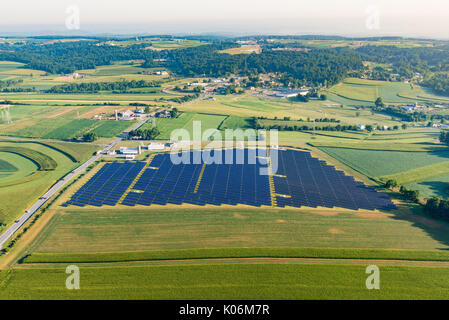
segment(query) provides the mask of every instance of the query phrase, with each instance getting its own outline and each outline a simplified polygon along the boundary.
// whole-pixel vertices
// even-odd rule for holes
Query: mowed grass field
[[[172,207],[121,209],[114,208],[90,209],[81,209],[71,208],[63,210],[53,207],[54,216],[33,246],[33,253],[85,253],[193,249],[223,248],[338,248],[396,249],[411,250],[435,250],[449,247],[449,236],[443,225],[435,224],[425,219],[407,214],[385,214],[369,212],[350,212],[346,210],[330,209],[315,210],[306,208],[301,210],[263,208],[265,209]]]

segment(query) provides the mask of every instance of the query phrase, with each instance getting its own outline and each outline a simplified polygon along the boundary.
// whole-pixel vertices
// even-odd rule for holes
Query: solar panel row
[[[220,152],[193,152],[187,155],[191,163],[196,159],[202,159],[201,163],[191,164],[174,164],[169,154],[159,154],[152,160],[151,167],[158,167],[158,169],[147,169],[137,182],[134,188],[137,192],[130,192],[121,204],[133,206],[138,204],[143,205],[159,204],[164,205],[168,203],[177,204],[187,203],[198,205],[204,205],[208,204],[217,205],[227,204],[232,205],[243,204],[255,206],[271,205],[271,201],[268,176],[259,175],[259,168],[266,167],[266,163],[258,165],[255,150],[234,150],[230,153]],[[212,159],[219,163],[212,163]],[[204,170],[200,178],[204,164]],[[225,164],[228,162],[233,164]]]
[[[389,198],[384,194],[379,193],[374,189],[365,185],[360,182],[356,182],[353,177],[347,176],[342,172],[313,157],[307,152],[288,150],[280,150],[278,154],[279,167],[277,173],[286,177],[273,176],[276,194],[288,195],[292,197],[277,197],[277,205],[281,207],[287,206],[298,207],[304,206],[313,207],[321,206],[324,207],[339,207],[353,209],[363,209],[372,210],[376,209],[385,210],[391,210],[396,208]]]
[[[116,205],[122,196],[127,190],[146,163],[142,162],[128,162],[124,163],[107,163],[85,184],[71,197],[70,201],[66,202],[66,205],[74,205],[81,206],[90,205],[97,206],[108,205],[112,206]]]
[[[174,155],[166,154],[159,154],[154,157],[149,167],[141,175],[131,191],[126,196],[122,204],[130,206],[159,204],[159,205],[188,203],[202,206],[207,204],[218,205],[226,204],[233,205],[242,204],[254,206],[272,206],[269,177],[261,173],[261,169],[267,169],[266,150],[243,149],[230,152],[198,151]],[[288,206],[295,207],[339,207],[352,209],[391,210],[396,208],[389,198],[338,170],[313,157],[307,152],[288,150],[271,150],[272,161],[276,161],[273,153],[277,151],[278,173],[273,177],[277,206],[282,207]],[[129,162],[125,163],[107,163],[66,203],[80,206],[91,205],[97,206],[108,205],[115,206],[145,166],[144,162]],[[175,157],[182,158],[187,162],[177,164]]]

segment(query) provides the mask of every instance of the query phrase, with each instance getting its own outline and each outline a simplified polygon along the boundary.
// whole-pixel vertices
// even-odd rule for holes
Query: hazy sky
[[[69,33],[86,32],[137,33],[210,33],[219,32],[253,34],[267,33],[274,34],[293,34],[316,33],[354,35],[390,35],[427,36],[443,38],[449,38],[449,1],[445,0],[289,0],[70,0],[17,0],[11,1],[1,0],[0,5],[0,33],[29,31],[40,32],[52,31]],[[67,8],[74,5],[79,8],[80,31],[65,29],[66,20],[73,11],[67,12]]]

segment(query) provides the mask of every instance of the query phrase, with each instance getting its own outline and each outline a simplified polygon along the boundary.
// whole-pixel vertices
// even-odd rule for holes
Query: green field
[[[201,127],[201,134],[202,136],[207,133],[207,137],[200,137],[200,139],[205,140],[216,132],[221,123],[225,120],[226,116],[194,113],[187,112],[185,113],[181,113],[178,118],[157,118],[155,122],[157,129],[161,132],[156,139],[169,140],[173,131],[177,129],[184,129],[188,133],[188,137],[173,137],[177,140],[191,140],[195,139],[193,130],[195,120]],[[150,122],[146,124],[141,128],[150,128],[154,126],[154,122]]]
[[[449,198],[449,174],[442,174],[429,179],[425,179],[419,182],[409,184],[406,186],[414,190],[418,190],[421,196],[428,198],[435,196],[446,198]]]
[[[133,209],[131,215],[129,209],[113,209],[104,210],[83,210],[69,209],[58,211],[65,214],[57,213],[33,246],[33,252],[44,253],[73,253],[122,252],[152,250],[199,249],[208,248],[240,248],[244,247],[257,248],[281,247],[290,248],[356,248],[383,249],[387,248],[417,250],[435,250],[449,246],[449,235],[442,229],[434,229],[422,223],[416,223],[415,217],[406,215],[391,216],[381,216],[368,212],[364,214],[351,214],[341,210],[300,210],[286,209],[280,210],[267,208],[262,211],[255,209],[228,209],[222,208],[200,209],[190,208]]]
[[[96,171],[97,167],[62,193],[4,256],[0,256],[0,299],[376,299],[447,299],[449,282],[449,224],[428,218],[419,205],[409,203],[388,191],[399,210],[387,212],[333,208],[298,208],[175,205],[143,207],[64,207],[60,206]],[[2,99],[20,103],[10,105],[11,124],[0,118],[0,232],[4,230],[51,186],[136,122],[132,121],[92,120],[111,116],[115,109],[132,110],[131,101],[153,106],[173,106],[181,111],[180,117],[172,119],[155,118],[142,128],[158,127],[158,140],[169,140],[174,129],[185,129],[193,140],[193,121],[201,123],[202,132],[209,130],[200,140],[207,141],[215,133],[230,129],[248,129],[254,126],[254,117],[266,117],[261,122],[266,125],[308,125],[325,126],[338,124],[317,121],[323,118],[334,118],[341,125],[402,126],[402,122],[388,115],[372,111],[373,102],[380,96],[386,104],[417,102],[449,103],[449,98],[437,95],[425,88],[400,82],[374,81],[350,78],[328,89],[320,89],[328,99],[305,102],[264,97],[259,88],[235,95],[218,95],[186,104],[175,103],[170,100],[183,95],[172,91],[174,87],[208,79],[182,78],[178,75],[158,76],[153,72],[167,68],[142,68],[143,60],[128,60],[77,72],[82,76],[78,79],[24,68],[24,64],[0,61],[0,79],[23,79],[17,87],[34,88],[39,92],[2,93]],[[381,179],[396,179],[399,183],[420,191],[422,197],[449,196],[449,149],[438,142],[439,129],[424,128],[423,123],[408,123],[408,129],[385,131],[279,131],[279,145],[302,149],[373,186]],[[159,81],[162,87],[133,89],[125,94],[107,92],[75,94],[49,94],[44,91],[54,86],[71,83],[106,82],[122,80]],[[206,41],[160,38],[153,37],[136,40],[112,40],[117,46],[146,45],[148,50],[169,50],[204,45]],[[366,45],[366,41],[301,41],[295,42],[306,47],[322,48]],[[381,290],[367,291],[365,267],[373,263],[381,268]],[[65,268],[70,263],[81,267],[81,290],[67,290]],[[432,42],[413,40],[375,42],[403,47],[430,46]],[[80,136],[93,131],[100,139],[94,144],[78,143]],[[247,53],[244,48],[229,49],[227,53]],[[140,141],[123,141],[120,145],[137,145]]]
[[[110,138],[120,135],[122,133],[131,126],[134,124],[131,122],[123,121],[119,121],[107,120],[105,121],[101,121],[99,125],[92,130],[92,132],[96,133],[99,137],[103,137]]]
[[[54,145],[49,144],[26,142],[9,142],[0,140],[0,160],[14,165],[19,170],[5,176],[0,176],[0,197],[2,200],[0,204],[0,222],[8,224],[16,217],[25,210],[25,208],[35,201],[57,180],[78,165],[77,160],[84,160],[94,152],[97,148],[90,145],[80,145],[80,148],[73,144],[66,146],[63,143]],[[70,154],[75,153],[77,158]]]
[[[449,269],[440,267],[410,267],[380,266],[381,274],[381,290],[367,290],[365,285],[366,275],[365,270],[366,266],[354,265],[312,264],[269,264],[265,263],[251,264],[241,264],[164,266],[139,266],[87,268],[80,268],[81,282],[81,290],[66,290],[65,285],[66,274],[64,268],[45,269],[17,269],[0,272],[0,299],[96,299],[100,297],[104,299],[447,299]]]
[[[0,159],[0,172],[14,172],[18,171],[18,168],[14,166],[14,165],[9,162]]]
[[[431,152],[412,152],[392,151],[370,150],[353,149],[326,147],[319,148],[346,165],[370,177],[378,177],[395,174],[417,168],[449,160],[449,151]]]
[[[407,83],[397,82],[377,81],[351,78],[349,78],[328,90],[330,100],[339,103],[351,106],[352,105],[372,105],[378,97],[382,97],[383,101],[387,103],[410,103],[419,101],[420,102],[449,102],[448,98],[434,94],[427,89],[416,85],[411,85]]]

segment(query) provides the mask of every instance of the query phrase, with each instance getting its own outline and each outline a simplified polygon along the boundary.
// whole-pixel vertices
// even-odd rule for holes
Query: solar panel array
[[[311,157],[310,153],[306,152],[289,150],[278,151],[278,169],[277,174],[283,176],[273,176],[276,194],[285,195],[288,197],[277,196],[276,198],[278,207],[283,207],[287,206],[298,207],[304,206],[311,207],[339,207],[357,210],[362,209],[372,210],[376,209],[385,210],[391,210],[397,208],[386,195],[378,192],[373,188],[367,186],[360,182],[355,181],[353,177],[347,176],[341,171],[336,170],[333,166],[328,166],[324,161]]]
[[[88,182],[79,189],[65,205],[76,205],[80,206],[91,205],[98,206],[107,205],[114,206],[124,197],[121,204],[129,206],[141,205],[148,206],[153,204],[164,205],[169,204],[220,205],[224,204],[233,205],[243,204],[253,206],[272,206],[269,176],[260,172],[268,168],[265,150],[244,149],[234,149],[232,153],[217,151],[196,151],[176,155],[184,157],[186,163],[175,164],[170,154],[157,154],[145,170],[146,162],[106,163]],[[339,207],[352,209],[383,210],[391,210],[397,208],[386,195],[379,193],[373,188],[369,187],[320,160],[312,157],[309,152],[286,150],[272,150],[272,166],[275,170],[275,152],[277,152],[278,169],[273,178],[276,206],[281,207]],[[132,190],[128,189],[133,185]]]
[[[206,160],[205,152],[193,152],[188,155],[190,164],[174,164],[171,160],[169,154],[158,154],[151,163],[151,167],[157,167],[158,169],[147,168],[131,191],[121,204],[132,206],[137,205],[147,205],[155,204],[164,205],[168,203],[175,204],[188,203],[198,205],[218,205],[227,204],[232,205],[243,204],[255,206],[271,205],[271,200],[268,176],[259,174],[259,169],[268,166],[262,161],[257,161],[253,151],[241,150],[243,162],[239,164],[237,160],[238,153],[234,150],[230,159],[226,159],[226,152],[217,152],[216,154],[212,151],[210,155],[216,159],[216,164]],[[194,165],[193,159],[202,159]],[[248,158],[252,157],[253,161],[249,162]]]
[[[70,201],[66,202],[66,206],[70,204],[80,206],[90,205],[97,206],[108,205],[113,206],[117,204],[122,196],[130,186],[139,173],[147,163],[143,162],[130,162],[120,163],[107,163],[85,184],[71,197]]]

